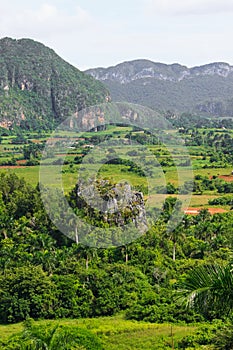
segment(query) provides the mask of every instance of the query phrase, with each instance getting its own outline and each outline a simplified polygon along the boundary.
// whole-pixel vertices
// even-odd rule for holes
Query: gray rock
[[[111,226],[123,226],[129,223],[134,223],[135,227],[145,230],[147,227],[147,223],[145,205],[142,192],[133,191],[129,183],[113,185],[107,180],[96,181],[94,182],[89,179],[86,181],[79,181],[76,187],[76,202],[79,209],[86,208],[90,216],[95,216],[98,211],[98,219],[106,222]]]

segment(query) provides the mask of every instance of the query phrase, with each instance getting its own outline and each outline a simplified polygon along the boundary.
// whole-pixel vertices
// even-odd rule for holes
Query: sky
[[[214,62],[226,62],[233,65],[233,0],[97,0],[38,0],[34,2],[27,0],[0,0],[0,37],[29,38],[39,41],[53,49],[65,60],[82,70],[97,67],[108,67],[124,61],[142,58],[164,63],[178,63],[191,67]]]

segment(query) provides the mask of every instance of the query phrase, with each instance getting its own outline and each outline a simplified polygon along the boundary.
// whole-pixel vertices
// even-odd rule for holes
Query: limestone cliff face
[[[105,129],[105,123],[109,122],[105,119],[105,114],[103,110],[99,107],[94,107],[89,109],[88,108],[80,112],[81,113],[77,112],[70,118],[69,123],[70,123],[69,127],[72,129],[76,129],[82,131],[94,131],[96,132]]]
[[[117,106],[113,104],[109,104],[109,109],[106,108],[106,104],[99,106],[87,108],[81,111],[82,112],[77,112],[69,119],[69,123],[68,127],[72,129],[76,129],[78,131],[94,131],[96,132],[105,129],[107,123],[112,123],[117,122],[129,124],[133,124],[138,122],[142,122],[143,118],[143,113],[141,115],[132,108],[131,108],[126,104],[122,103],[117,105]],[[117,108],[117,116],[118,117],[114,118],[114,108]]]
[[[116,226],[121,227],[129,223],[133,223],[136,227],[145,231],[147,227],[147,223],[145,205],[142,192],[133,191],[131,187],[128,183],[122,183],[114,185],[107,180],[102,180],[93,182],[90,178],[86,182],[80,181],[77,185],[74,193],[76,205],[79,209],[81,209],[90,217],[96,218],[97,220],[101,220],[107,223],[111,226]]]
[[[86,72],[97,79],[103,81],[111,80],[116,81],[123,85],[132,82],[132,81],[150,78],[162,81],[178,82],[183,80],[192,79],[199,76],[218,76],[226,78],[233,73],[233,66],[231,66],[227,63],[221,62],[217,62],[191,68],[178,64],[165,64],[141,59],[143,60],[135,60],[121,63],[113,67],[105,68],[96,68],[87,70]]]

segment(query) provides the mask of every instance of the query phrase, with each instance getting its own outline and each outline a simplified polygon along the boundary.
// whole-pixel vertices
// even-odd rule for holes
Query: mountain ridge
[[[189,68],[186,66],[178,63],[166,64],[159,62],[154,62],[150,60],[144,59],[137,59],[139,60],[128,61],[120,63],[115,66],[111,66],[106,68],[102,67],[89,69],[85,71],[88,74],[101,81],[108,80],[112,80],[121,82],[122,84],[127,83],[133,80],[141,79],[146,78],[156,78],[160,80],[180,81],[186,79],[201,75],[213,75],[215,74],[221,76],[226,77],[233,72],[233,66],[225,62],[214,62],[202,65]],[[129,79],[120,79],[126,69],[127,69],[129,73],[128,75]],[[170,73],[170,76],[163,76],[161,72]],[[118,70],[120,72],[119,76],[113,73]],[[144,67],[140,70],[140,66],[141,68],[143,64]]]
[[[212,116],[228,116],[233,117],[233,66],[224,62],[216,62],[189,68],[183,65],[177,63],[171,64],[165,64],[146,60],[141,59],[137,60],[124,62],[112,67],[91,69],[84,72],[99,80],[110,90],[113,101],[126,101],[144,105],[156,110],[164,111],[169,110],[176,112],[192,112]]]

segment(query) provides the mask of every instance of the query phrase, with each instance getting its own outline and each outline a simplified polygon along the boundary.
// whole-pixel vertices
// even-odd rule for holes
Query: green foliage
[[[19,179],[16,175],[12,174],[8,176],[2,172],[0,175],[0,191],[2,194],[2,198],[4,202],[11,217],[15,219],[19,219],[23,216],[29,216],[33,214],[33,212],[37,210],[41,202],[39,198],[39,193],[30,186],[26,184],[26,183],[23,179]]]
[[[26,146],[23,147],[23,151],[24,159],[30,160],[30,159],[34,158],[40,159],[42,150],[43,150],[43,145],[39,144],[33,144],[31,143],[30,145]]]
[[[147,232],[135,241],[117,248],[100,249],[88,247],[76,243],[60,233],[49,218],[42,203],[38,187],[31,187],[24,180],[9,172],[0,175],[0,323],[13,323],[30,318],[52,319],[71,318],[70,322],[81,322],[101,337],[105,349],[116,349],[121,344],[122,349],[166,349],[172,347],[170,330],[157,336],[159,326],[154,324],[140,324],[124,319],[121,325],[106,325],[103,321],[85,318],[118,315],[133,320],[155,323],[171,322],[184,324],[228,317],[232,311],[232,272],[231,268],[233,244],[232,232],[233,212],[211,216],[207,209],[202,209],[197,216],[183,216],[182,203],[173,196],[165,199],[158,220],[156,208],[148,211],[147,218],[151,225]],[[217,130],[201,129],[214,125],[232,127],[229,121],[212,121],[187,115],[174,119],[174,123],[182,123],[179,133],[184,136],[197,169],[204,168],[195,177],[194,181],[186,181],[180,189],[173,175],[174,160],[156,137],[137,128],[111,129],[102,128],[100,133],[87,133],[65,159],[66,166],[62,171],[70,182],[69,174],[74,177],[80,163],[86,166],[84,157],[89,151],[88,144],[98,145],[107,140],[112,140],[104,161],[107,171],[111,166],[118,174],[134,180],[135,188],[147,195],[146,176],[154,177],[151,158],[144,155],[146,147],[134,148],[128,146],[127,153],[118,155],[114,147],[113,135],[128,139],[127,146],[133,141],[150,146],[150,150],[158,159],[168,177],[167,186],[155,187],[160,194],[195,193],[201,196],[205,192],[213,194],[220,193],[224,195],[211,201],[211,205],[232,205],[232,197],[225,193],[233,193],[232,184],[219,178],[224,172],[217,169],[232,164],[232,131],[228,130]],[[38,81],[37,69],[32,77],[33,65],[28,70],[29,77],[23,91],[21,86],[22,76],[20,72],[7,65],[9,91],[0,96],[0,111],[9,110],[14,120],[27,130],[34,128],[39,130],[51,128],[75,107],[75,110],[103,99],[106,89],[97,90],[97,84],[63,62],[50,50],[46,49],[47,56],[40,60],[46,63],[42,81]],[[29,349],[45,347],[46,342],[57,349],[89,349],[101,348],[84,329],[51,323],[41,327],[27,323],[24,332],[11,338],[8,344],[2,340],[1,348],[12,349],[23,348],[21,342]],[[0,130],[3,154],[1,164],[14,165],[23,158],[32,166],[39,163],[45,137],[22,131],[15,125],[14,136],[12,130]],[[89,234],[94,243],[123,239],[113,214],[108,221],[101,211],[97,211],[82,198],[77,198],[77,186],[66,197],[75,212],[92,224],[106,229],[98,236],[98,228]],[[177,348],[197,348],[215,343],[219,349],[232,348],[231,323],[225,328],[219,323],[220,332],[210,326],[175,344]],[[65,221],[63,204],[57,200],[62,196],[59,191],[47,190],[47,195],[55,209],[55,217]],[[114,198],[114,186],[112,181],[97,180],[99,193],[105,199]],[[13,42],[7,39],[12,51],[15,44],[27,47],[32,57],[43,47],[30,41]],[[188,309],[175,300],[180,288],[192,307]],[[124,222],[131,223],[135,211],[128,207],[121,212]],[[47,155],[49,164],[58,165],[63,161],[59,152]],[[190,162],[176,151],[179,167],[190,167]],[[59,334],[65,342],[71,338],[77,340],[79,345],[59,343]],[[87,163],[91,166],[99,162],[98,157],[89,157]],[[26,111],[26,120],[20,120],[19,105]],[[145,161],[145,167],[136,166],[136,158]],[[18,65],[23,73],[26,66],[24,59]],[[176,223],[182,214],[182,218],[174,230],[166,230]],[[32,169],[27,168],[24,173],[29,178]],[[179,340],[187,333],[182,328]],[[127,231],[127,240],[135,232]],[[34,138],[40,138],[42,143],[36,143]],[[51,108],[50,97],[55,98]],[[50,79],[43,83],[49,73]],[[216,169],[211,173],[207,168]],[[123,159],[126,154],[131,159]],[[12,56],[9,63],[17,57]],[[95,240],[96,231],[99,242]],[[173,212],[173,221],[169,220]],[[77,236],[82,235],[77,229]],[[72,138],[78,137],[74,132]],[[140,333],[135,333],[140,327]]]
[[[9,270],[5,270],[0,276],[1,291],[0,292],[1,296],[0,313],[1,316],[0,321],[3,323],[20,322],[28,317],[39,318],[49,318],[53,317],[54,289],[55,286],[45,272],[39,267],[30,266],[28,267],[21,267]]]
[[[168,324],[154,324],[150,323],[125,320],[122,316],[118,315],[117,317],[101,317],[89,319],[70,320],[50,321],[51,322],[40,321],[32,324],[37,328],[43,330],[45,325],[51,330],[59,325],[58,330],[63,328],[63,327],[79,331],[84,329],[89,330],[92,334],[96,334],[102,343],[102,347],[106,350],[123,350],[127,349],[132,350],[149,350],[166,349],[172,346],[172,333],[175,347],[176,348],[180,340],[185,336],[193,334],[197,331],[195,326],[173,325],[172,327]],[[1,336],[5,331],[9,334],[22,334],[23,328],[23,324],[16,324],[18,325],[4,326],[0,326],[0,330]],[[3,337],[2,343],[6,344],[8,337]],[[27,320],[27,324],[32,321]]]
[[[213,342],[215,346],[215,349],[222,350],[231,350],[233,347],[233,324],[231,319],[231,322],[228,322],[223,325],[217,329],[216,333],[213,339]]]
[[[231,195],[228,195],[220,197],[210,200],[209,199],[209,204],[212,205],[229,205],[233,206],[233,196]]]
[[[186,181],[181,188],[180,191],[183,194],[190,193],[192,192],[196,194],[201,194],[205,191],[215,191],[218,193],[228,194],[229,193],[233,193],[233,182],[229,182],[222,180],[224,179],[217,178],[219,177],[210,179],[206,176],[204,176],[196,175],[194,181]]]
[[[231,262],[230,253],[233,247],[232,232],[233,213],[210,216],[207,210],[203,210],[195,217],[185,216],[175,230],[168,232],[166,226],[173,211],[178,215],[182,204],[172,197],[165,200],[160,219],[154,222],[153,210],[149,215],[152,225],[146,234],[130,244],[117,248],[100,249],[85,247],[72,241],[59,233],[49,219],[42,205],[38,188],[32,188],[23,180],[14,175],[5,174],[1,176],[0,189],[0,286],[0,311],[2,323],[12,323],[27,319],[28,317],[48,319],[110,316],[123,312],[130,319],[156,323],[169,322],[191,323],[222,316],[230,312],[227,295],[231,298],[231,287],[224,287],[214,294],[214,300],[209,297],[214,287],[221,287],[225,278],[230,282],[230,271],[226,272],[222,262]],[[200,266],[204,270],[203,264],[210,264],[214,261],[219,261],[222,280],[217,279],[217,271],[206,280],[213,284],[205,286],[210,289],[210,294],[199,294],[207,309],[208,301],[216,310],[210,311],[201,306],[195,310],[188,310],[176,302],[177,289],[180,281],[190,281],[189,277],[195,266]],[[111,183],[107,182],[100,190],[102,196],[113,189]],[[221,305],[224,298],[223,310],[217,310],[217,302]],[[57,199],[55,194],[49,198],[55,204]],[[63,208],[58,207],[56,211],[59,218]],[[198,290],[198,280],[195,274],[195,285]],[[67,200],[74,200],[70,194]],[[161,340],[161,349],[164,345],[164,341]],[[116,229],[115,234],[119,234]]]
[[[222,328],[224,323],[220,322],[216,322],[211,325],[206,325],[200,326],[195,334],[186,336],[187,337],[183,337],[183,339],[178,342],[178,349],[199,349],[200,346],[209,346],[214,343],[215,334],[217,330]]]
[[[172,293],[162,289],[156,292],[152,293],[147,292],[143,294],[140,300],[127,311],[126,316],[129,319],[143,320],[147,322],[161,323],[172,322],[177,322],[179,319],[179,322],[192,323],[202,321],[203,319],[200,314],[196,313],[192,310],[188,310],[181,306],[176,304],[173,299]]]

